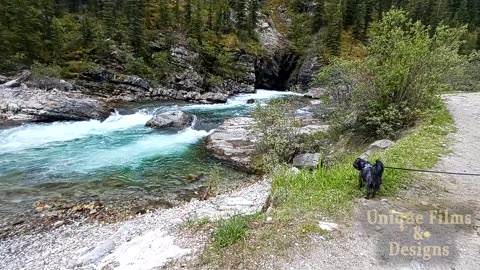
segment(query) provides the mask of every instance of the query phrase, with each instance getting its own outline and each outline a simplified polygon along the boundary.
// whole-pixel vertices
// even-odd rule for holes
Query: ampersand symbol
[[[420,227],[416,226],[415,225],[414,232],[414,240],[423,240],[423,234]]]

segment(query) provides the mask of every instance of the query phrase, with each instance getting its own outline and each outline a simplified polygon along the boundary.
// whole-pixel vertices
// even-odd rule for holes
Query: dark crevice
[[[284,91],[288,90],[292,84],[291,77],[292,79],[292,74],[296,69],[299,56],[288,50],[275,52],[263,58],[257,59],[255,70],[256,75],[255,88],[258,89],[277,90]]]

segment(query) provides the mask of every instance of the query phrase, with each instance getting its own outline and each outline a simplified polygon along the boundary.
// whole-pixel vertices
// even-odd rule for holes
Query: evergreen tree
[[[189,28],[191,27],[192,19],[192,0],[186,0],[185,2],[184,11],[185,15],[184,15],[186,27]]]
[[[353,31],[353,35],[355,39],[360,40],[365,40],[366,36],[367,20],[367,7],[366,0],[359,0],[357,4],[357,11],[354,18]]]
[[[457,11],[456,10],[454,21],[459,24],[466,24],[470,23],[470,19],[469,6],[468,0],[461,0],[460,5]]]
[[[145,50],[144,43],[145,45],[144,36],[144,23],[143,19],[144,11],[144,0],[127,0],[125,7],[125,12],[127,16],[128,30],[128,38],[131,46],[132,46],[134,53],[138,56],[144,56],[145,53],[144,48]]]
[[[329,48],[333,55],[340,55],[341,38],[343,26],[343,20],[342,11],[344,7],[342,1],[340,1],[333,7],[329,17],[329,23],[327,27],[326,40],[326,44],[328,48]]]
[[[258,13],[260,5],[259,0],[250,0],[249,7],[249,19],[250,17],[248,28],[249,35],[252,37],[254,36],[255,31],[258,21]]]
[[[171,21],[170,16],[170,12],[168,4],[168,0],[160,0],[159,3],[159,26],[164,29],[168,29],[170,25]]]
[[[315,3],[315,7],[313,15],[312,24],[312,31],[313,33],[317,33],[321,28],[325,26],[325,20],[326,22],[325,13],[325,0],[315,0],[314,5]]]
[[[242,35],[244,31],[248,31],[248,22],[246,12],[247,5],[246,4],[247,0],[236,0],[235,10],[235,14],[236,16],[238,33]]]

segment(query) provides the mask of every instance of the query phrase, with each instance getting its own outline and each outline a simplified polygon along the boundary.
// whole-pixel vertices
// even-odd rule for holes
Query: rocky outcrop
[[[95,99],[90,98],[80,93],[73,93],[54,90],[47,91],[35,88],[29,88],[24,84],[20,87],[9,88],[11,87],[0,86],[0,121],[10,122],[11,121],[39,121],[46,122],[62,120],[77,120],[100,119],[107,118],[111,111],[105,102]]]
[[[190,115],[181,111],[176,111],[174,112],[168,112],[157,115],[147,122],[145,126],[158,129],[171,128],[181,128],[185,127],[190,126],[194,118]]]
[[[288,89],[295,86],[299,89],[303,91],[309,89],[311,83],[321,68],[322,67],[322,63],[319,57],[312,55],[313,56],[307,55],[307,56],[297,61],[297,65],[295,69],[291,73],[287,83]]]
[[[254,122],[252,118],[240,117],[228,119],[207,138],[206,143],[207,149],[211,150],[214,156],[220,159],[231,163],[239,168],[250,169],[252,168],[251,160],[251,156],[254,152],[255,148],[255,138],[249,133],[249,128]]]
[[[319,165],[321,158],[321,154],[317,153],[313,153],[315,154],[301,154],[294,157],[292,165],[295,167],[301,168],[316,169]]]
[[[199,54],[190,50],[185,47],[174,47],[170,50],[171,62],[175,67],[176,72],[172,75],[165,86],[152,89],[151,94],[154,99],[174,99],[191,101],[196,102],[220,103],[225,102],[230,95],[241,93],[253,93],[255,90],[255,58],[244,53],[233,54],[232,56],[236,58],[236,63],[240,76],[234,79],[227,79],[216,82],[209,81],[196,70],[196,65],[199,60]]]
[[[79,86],[79,89],[85,94],[107,98],[111,101],[123,100],[126,101],[133,101],[150,99],[151,94],[149,82],[137,76],[118,74],[105,69],[100,69],[98,70],[85,72],[80,75],[79,79],[75,80],[75,84]]]
[[[327,97],[328,95],[328,90],[324,88],[310,88],[304,95],[304,96],[312,99],[319,99],[323,97]]]
[[[24,71],[20,77],[16,79],[9,81],[3,84],[4,87],[12,88],[15,87],[20,87],[22,83],[23,83],[28,80],[31,76],[31,72],[29,71]]]

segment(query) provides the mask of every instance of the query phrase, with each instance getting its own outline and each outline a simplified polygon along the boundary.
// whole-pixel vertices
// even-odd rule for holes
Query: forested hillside
[[[0,70],[7,72],[32,67],[48,75],[74,78],[83,72],[100,66],[123,73],[137,75],[160,83],[173,72],[170,49],[179,45],[201,54],[197,66],[199,73],[214,81],[237,76],[236,62],[232,53],[245,53],[258,57],[265,53],[258,41],[258,35],[255,30],[259,24],[259,20],[272,21],[275,28],[285,37],[284,44],[299,58],[313,52],[320,57],[340,54],[345,43],[367,44],[370,24],[381,19],[382,13],[394,6],[407,10],[414,20],[419,20],[433,28],[442,23],[455,26],[468,24],[469,34],[464,37],[467,41],[462,48],[465,53],[480,48],[480,0],[384,0],[378,1],[366,0],[197,0],[0,0]]]

